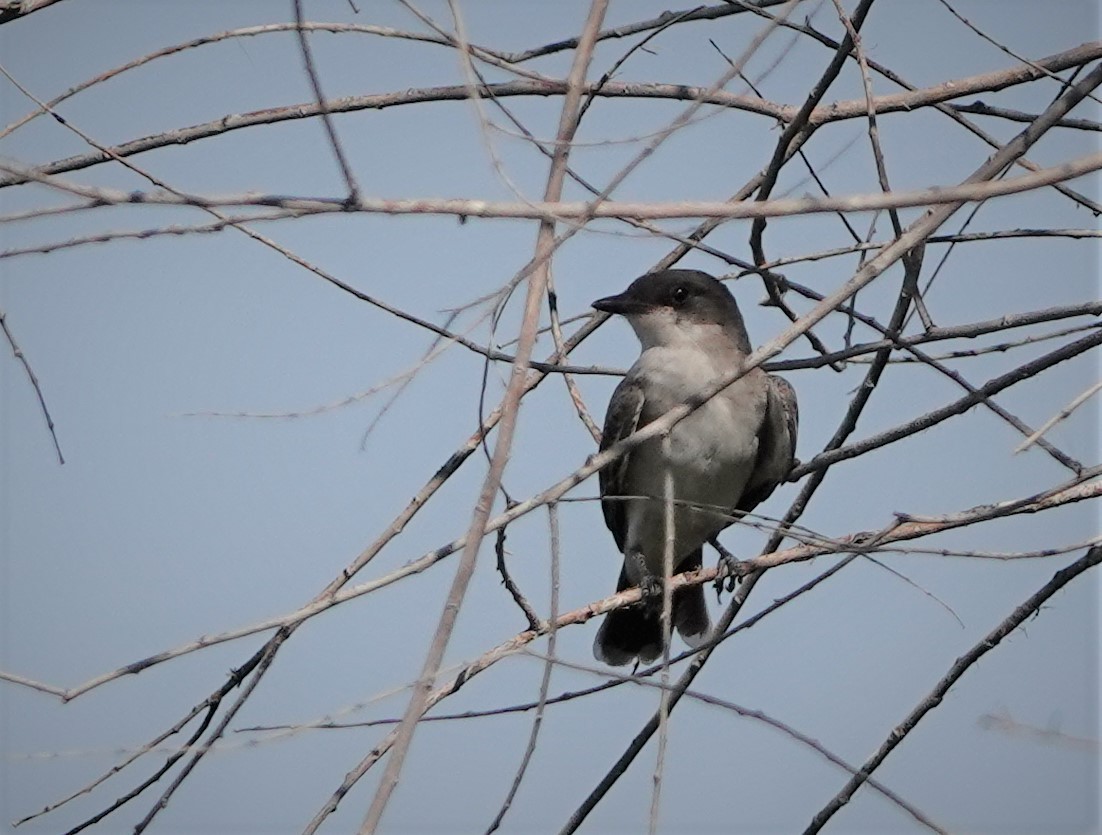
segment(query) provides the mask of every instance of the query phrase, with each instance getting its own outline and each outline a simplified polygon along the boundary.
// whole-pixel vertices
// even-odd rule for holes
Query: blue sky
[[[433,335],[362,302],[243,233],[229,230],[103,242],[0,260],[0,308],[41,383],[67,463],[59,465],[32,387],[9,349],[0,353],[0,670],[64,688],[188,641],[284,615],[309,600],[374,540],[501,398],[509,366],[484,367],[479,356],[454,345],[423,367],[392,404],[394,388],[356,397],[420,364]],[[1084,548],[1055,557],[1008,561],[895,552],[860,561],[720,647],[693,688],[766,713],[860,764],[964,652]],[[973,667],[875,776],[950,832],[1084,832],[1098,828],[1098,578],[1087,573]],[[355,722],[399,716],[426,652],[457,562],[454,558],[317,616],[294,634],[222,740],[155,821],[164,832],[298,832],[387,728],[303,729],[327,716]],[[75,792],[207,697],[262,644],[268,632],[206,649],[107,684],[70,702],[0,681],[0,826]],[[432,322],[502,286],[533,254],[535,222],[348,213],[257,223],[255,229],[340,281]],[[1041,449],[1013,454],[1023,436],[982,406],[931,429],[833,468],[800,523],[827,537],[884,527],[896,512],[933,516],[1030,495],[1072,477]],[[788,832],[801,829],[848,778],[814,751],[760,723],[698,702],[682,703],[670,721],[660,832]],[[333,122],[365,196],[539,199],[548,164],[494,109],[451,100],[340,114]],[[313,97],[293,31],[228,39],[161,58],[80,92],[57,109],[69,123],[107,145]],[[240,27],[294,20],[291,4],[91,4],[69,0],[0,27],[0,65],[42,100],[157,49]],[[387,832],[484,831],[504,797],[528,739],[532,712],[422,725],[383,825]],[[939,327],[1099,299],[1096,239],[1025,238],[928,247],[923,280],[949,252],[925,300]],[[344,195],[344,185],[320,121],[310,118],[254,127],[136,155],[133,162],[175,188],[201,194]],[[548,708],[534,759],[502,831],[543,832],[559,828],[658,705],[656,690],[629,685]],[[672,136],[613,196],[627,201],[724,200],[765,165],[781,132],[770,118],[706,107],[694,123]],[[861,36],[866,53],[918,87],[1015,66],[1017,60],[969,30],[935,0],[875,4]],[[456,53],[440,46],[352,32],[310,36],[328,98],[462,84]],[[98,234],[208,224],[210,217],[189,207],[113,206],[10,221],[11,214],[74,202],[53,189],[28,185],[0,187],[0,252]],[[552,268],[561,314],[571,318],[649,269],[673,244],[611,220],[593,223],[556,252]],[[518,500],[575,471],[595,449],[559,378],[550,378],[525,399],[504,486]],[[945,115],[923,109],[880,117],[879,129],[893,189],[957,184],[993,152]],[[734,58],[765,24],[750,14],[668,27],[618,69],[617,80],[710,86]],[[960,14],[1020,56],[1039,59],[1099,37],[1094,3],[961,0]],[[599,188],[686,107],[685,101],[598,98],[583,121],[570,164]],[[1099,534],[1097,501],[949,532],[911,544],[926,548],[1010,553],[1078,544]],[[476,453],[355,581],[379,578],[465,533],[487,462]],[[573,610],[613,592],[620,559],[593,500],[561,504],[561,609]],[[459,2],[471,42],[510,51],[559,40],[580,32],[586,3],[511,4]],[[526,627],[495,571],[492,539],[486,539],[444,666],[471,660]],[[890,364],[857,428],[856,441],[959,398],[963,390],[928,367]],[[798,457],[810,460],[834,433],[868,365],[856,364],[788,373],[802,404]],[[833,54],[816,42],[775,31],[747,67],[765,98],[798,106]],[[879,190],[864,120],[826,125],[804,150],[833,194]],[[984,203],[967,230],[1097,228],[1097,218],[1050,188]],[[1007,390],[996,401],[1035,428],[1099,379],[1097,350]],[[450,713],[506,707],[536,699],[543,662],[518,654],[472,680],[438,709]],[[509,569],[542,616],[549,610],[548,514],[539,510],[508,527]],[[583,832],[640,832],[647,822],[655,755],[653,742],[588,820]],[[43,116],[0,138],[0,161],[37,166],[90,150],[81,137]],[[773,218],[764,237],[770,259],[851,244],[837,216]],[[61,832],[100,810],[158,767],[161,752],[18,832]],[[836,832],[913,832],[923,827],[866,785],[832,823]],[[605,680],[589,652],[597,621],[560,631],[557,655],[592,669],[554,668],[550,693],[576,690]],[[307,2],[307,19],[425,30],[400,4]],[[945,361],[975,386],[1082,335]],[[627,368],[639,349],[627,325],[612,320],[571,354],[575,364]],[[1098,464],[1097,399],[1049,432],[1050,441],[1088,466]],[[751,594],[746,618],[837,562],[835,555],[771,570]],[[782,332],[789,320],[760,302],[762,283],[751,277],[732,282],[756,345]],[[785,266],[788,279],[829,294],[858,268],[856,254]],[[1098,151],[1097,132],[1054,129],[1028,155],[1046,167]],[[490,333],[482,304],[451,324],[477,342],[505,345],[517,335],[521,293]],[[1048,79],[966,98],[1037,114],[1061,91]],[[535,136],[554,137],[561,96],[504,100]],[[382,771],[374,770],[347,795],[327,829],[346,832],[360,823]],[[139,175],[107,163],[60,175],[82,185],[153,190]],[[886,322],[903,276],[897,264],[858,296],[859,309]],[[928,347],[933,352],[973,349],[1098,321],[1086,317]],[[729,222],[707,238],[708,244],[750,261],[748,221]],[[616,378],[580,374],[577,387],[599,421]],[[0,130],[35,108],[15,86],[0,78]],[[99,827],[108,832],[134,826],[165,786],[164,780]],[[667,5],[613,2],[605,28],[658,15]],[[757,554],[767,534],[736,525],[722,539],[740,557]],[[802,3],[793,14],[840,38],[832,4]],[[632,38],[600,43],[589,76],[596,79],[629,50]],[[796,161],[784,168],[775,195],[817,193]],[[824,102],[862,97],[859,69],[847,65]],[[563,78],[572,52],[557,52],[523,66]],[[842,346],[847,319],[835,314],[815,329],[831,348]],[[1008,120],[970,117],[1004,143],[1024,127]],[[780,517],[801,486],[785,484],[760,511]],[[732,275],[724,260],[693,252],[680,265]],[[448,5],[429,1],[417,6],[450,29]],[[983,727],[988,715],[1012,718],[1018,732]],[[1098,102],[1087,100],[1071,115],[1097,120]],[[1072,184],[1098,200],[1097,175]],[[890,240],[891,223],[880,215],[873,240]],[[865,236],[873,217],[854,213],[849,221]],[[241,730],[256,725],[298,725],[293,732]],[[662,228],[686,234],[692,221],[666,221]],[[939,231],[958,232],[970,205]],[[593,478],[569,495],[592,500]],[[800,340],[782,358],[810,356]],[[874,75],[875,94],[899,89]],[[813,305],[789,293],[796,314]],[[534,355],[554,350],[545,333]]]

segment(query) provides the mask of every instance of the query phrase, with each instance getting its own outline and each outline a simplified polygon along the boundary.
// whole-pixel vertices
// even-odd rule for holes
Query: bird
[[[667,444],[661,436],[645,440],[599,472],[602,512],[624,561],[616,591],[639,585],[644,594],[641,604],[609,611],[599,628],[592,649],[597,660],[613,666],[655,661],[662,651],[661,598],[666,546],[666,472],[672,475],[673,497],[672,569],[674,574],[702,567],[702,546],[770,496],[793,468],[798,424],[796,393],[787,381],[755,366],[672,427]],[[668,269],[642,275],[620,293],[593,301],[594,309],[625,317],[640,342],[641,353],[612,394],[605,418],[600,450],[606,449],[735,373],[751,352],[751,345],[737,301],[723,283],[700,270]],[[671,598],[671,624],[691,648],[704,643],[711,628],[702,585],[676,589]]]

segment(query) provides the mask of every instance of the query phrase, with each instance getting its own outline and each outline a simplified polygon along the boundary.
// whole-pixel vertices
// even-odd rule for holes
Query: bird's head
[[[750,351],[749,339],[736,301],[724,284],[703,272],[692,270],[666,270],[647,274],[637,279],[622,293],[599,299],[591,304],[595,309],[624,316],[632,326],[644,349],[657,346],[672,347],[687,343],[703,344],[717,337],[728,339],[744,354]]]

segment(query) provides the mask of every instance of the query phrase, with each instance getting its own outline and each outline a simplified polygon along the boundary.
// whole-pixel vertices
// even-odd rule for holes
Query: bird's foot
[[[713,538],[710,542],[720,555],[717,564],[717,574],[714,585],[718,600],[724,591],[731,592],[747,572],[743,563]]]
[[[652,574],[648,568],[643,554],[638,552],[630,555],[633,562],[634,571],[629,571],[629,578],[639,577],[637,584],[641,591],[641,600],[644,604],[649,603],[662,596],[663,586],[661,579]]]
[[[657,599],[661,599],[663,592],[663,585],[660,579],[650,574],[645,574],[639,585],[643,602],[649,602]]]

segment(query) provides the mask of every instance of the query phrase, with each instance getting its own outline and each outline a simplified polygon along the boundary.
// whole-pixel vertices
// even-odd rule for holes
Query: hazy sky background
[[[393,389],[336,407],[418,364],[433,336],[346,294],[239,231],[116,241],[0,260],[0,308],[41,382],[67,463],[59,466],[32,388],[7,346],[0,353],[0,669],[63,688],[190,640],[290,612],[311,598],[378,535],[478,424],[482,359],[455,346],[426,366],[365,437]],[[891,553],[878,557],[912,582],[862,560],[719,648],[693,688],[768,714],[860,764],[964,652],[1083,549],[1059,557],[1009,562]],[[1098,830],[1098,576],[1087,574],[973,667],[875,775],[950,832],[1085,832]],[[456,558],[328,612],[299,628],[228,732],[154,822],[160,832],[298,832],[389,726],[283,734],[236,732],[250,726],[398,717],[422,664],[457,562]],[[0,681],[0,827],[78,790],[219,687],[269,633],[206,649],[110,684],[70,702]],[[259,231],[352,286],[432,322],[504,284],[533,254],[535,222],[352,214],[255,224]],[[928,516],[1029,495],[1071,477],[1039,448],[1014,456],[1021,435],[979,406],[926,432],[834,467],[800,523],[831,537],[884,526],[896,511]],[[848,778],[816,752],[755,720],[688,700],[673,714],[662,796],[661,832],[798,832]],[[239,113],[313,100],[294,32],[224,40],[159,59],[72,97],[57,112],[100,143],[113,144]],[[471,103],[456,101],[357,111],[333,119],[365,196],[539,199],[548,162],[513,134],[483,130]],[[0,65],[42,100],[159,48],[239,27],[294,20],[290,2],[155,3],[66,1],[0,28]],[[503,799],[528,739],[532,713],[422,724],[382,826],[385,832],[483,832]],[[1097,240],[1022,239],[957,246],[926,297],[935,323],[946,326],[1099,298]],[[657,690],[630,685],[547,708],[538,749],[502,831],[556,832],[656,708]],[[219,195],[247,192],[343,197],[344,185],[319,119],[254,127],[139,155],[132,162],[180,190]],[[781,131],[769,118],[706,107],[615,192],[620,200],[725,199],[766,164]],[[864,49],[918,87],[1013,66],[1016,60],[968,30],[936,0],[880,1],[863,29]],[[310,35],[327,98],[463,83],[462,67],[452,49],[360,33]],[[575,316],[651,267],[672,244],[608,220],[572,237],[552,265],[562,316]],[[504,487],[520,500],[573,472],[595,448],[557,377],[526,397]],[[880,132],[893,189],[960,182],[993,152],[934,110],[881,116]],[[728,67],[709,39],[734,59],[764,25],[756,16],[671,26],[630,57],[616,78],[710,86]],[[1038,59],[1099,37],[1096,3],[959,0],[958,11],[1020,55]],[[600,187],[687,105],[679,101],[598,98],[583,121],[570,165]],[[620,561],[594,501],[561,504],[561,609],[572,610],[612,593]],[[465,532],[487,461],[476,454],[355,581],[380,577]],[[471,42],[516,51],[578,34],[587,3],[459,2]],[[1096,502],[922,539],[920,547],[1012,552],[1076,544],[1099,534]],[[106,232],[207,224],[200,210],[128,205],[0,224],[0,251]],[[526,627],[502,586],[488,537],[444,663],[466,662]],[[853,438],[862,439],[959,398],[962,389],[925,367],[889,366]],[[801,398],[799,458],[811,459],[833,434],[868,365],[786,373]],[[763,95],[798,106],[834,53],[776,31],[749,65]],[[878,191],[864,120],[825,126],[805,150],[834,194]],[[986,203],[968,229],[1097,228],[1097,219],[1050,188]],[[997,402],[1037,427],[1099,378],[1095,351],[1008,390]],[[543,664],[522,654],[480,675],[435,712],[482,710],[535,700]],[[653,741],[588,820],[583,832],[640,832],[646,827],[654,766]],[[509,567],[539,613],[549,610],[548,514],[538,510],[508,527]],[[45,116],[0,139],[0,159],[33,166],[89,151],[79,137]],[[772,259],[851,243],[836,215],[770,220],[764,246]],[[158,753],[20,832],[63,832],[111,803],[164,761]],[[866,785],[831,822],[832,832],[928,832]],[[307,2],[308,19],[425,29],[396,2]],[[612,320],[572,355],[574,363],[628,367],[639,350],[627,324]],[[1099,463],[1097,399],[1050,432],[1052,441],[1089,466]],[[771,571],[750,596],[745,618],[842,559],[824,557]],[[757,345],[788,325],[752,277],[732,284]],[[1062,343],[1051,341],[949,363],[976,386]],[[1028,156],[1048,166],[1098,150],[1097,132],[1052,130]],[[786,266],[787,277],[827,294],[854,273],[852,255]],[[554,95],[504,101],[536,136],[553,137],[563,100]],[[1060,92],[1052,80],[967,98],[1038,113]],[[521,293],[491,336],[479,306],[452,325],[478,342],[504,344],[516,335]],[[355,830],[382,772],[374,770],[351,791],[323,832]],[[0,216],[72,201],[41,186],[0,187]],[[887,322],[902,273],[897,265],[858,297],[862,310]],[[115,164],[62,174],[75,183],[149,190],[148,182]],[[558,634],[558,656],[589,667],[596,619]],[[727,223],[706,242],[749,261],[748,221]],[[675,8],[647,0],[613,2],[605,29]],[[142,818],[166,780],[92,831],[122,832]],[[0,77],[0,130],[35,108],[17,88]],[[616,378],[579,375],[578,387],[599,421]],[[842,28],[830,3],[804,3],[794,13],[839,39]],[[1045,740],[981,727],[987,713],[1060,733]],[[740,557],[756,555],[768,535],[739,525],[722,538]],[[600,683],[600,673],[555,668],[551,695]],[[636,39],[602,41],[589,76],[598,79]],[[786,166],[775,194],[816,193],[800,163]],[[860,98],[860,73],[848,65],[824,101]],[[847,320],[833,315],[815,330],[832,349],[841,346]],[[564,78],[572,54],[562,51],[525,66]],[[484,411],[498,403],[509,366],[491,367]],[[788,483],[759,511],[780,517],[800,487]],[[681,265],[726,275],[725,262],[694,252]],[[1005,142],[1022,124],[972,117]],[[427,0],[417,6],[451,29],[448,5]],[[1015,332],[932,348],[974,348],[1022,335]],[[928,278],[947,247],[930,245],[923,276]],[[298,415],[280,418],[194,416],[199,412]],[[1098,103],[1086,101],[1072,115],[1098,119]],[[1097,177],[1074,184],[1097,200]],[[596,496],[595,478],[570,495]],[[874,75],[877,95],[899,89]],[[940,231],[957,231],[970,206]],[[783,357],[810,355],[800,340]],[[862,236],[871,216],[850,216]],[[892,235],[883,215],[875,240]],[[554,350],[542,336],[535,357]]]

